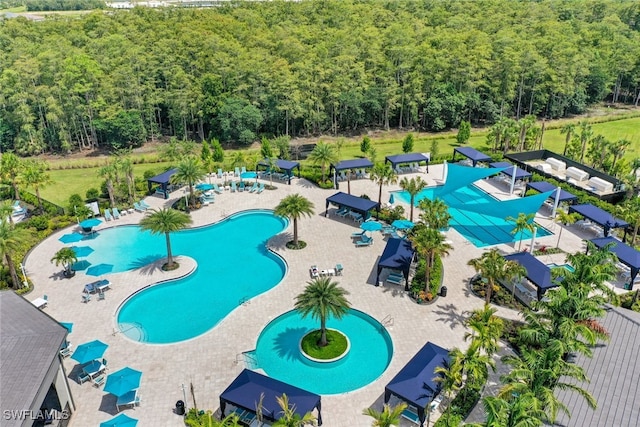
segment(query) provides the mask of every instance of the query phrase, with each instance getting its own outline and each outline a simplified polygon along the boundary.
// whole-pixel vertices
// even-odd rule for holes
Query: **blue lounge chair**
[[[239,177],[240,175],[240,171],[239,167],[235,167],[234,172],[234,176]]]
[[[142,207],[139,203],[135,202],[133,204],[135,211],[142,212],[146,211],[146,208]]]
[[[259,194],[263,192],[265,188],[265,187],[264,183],[260,183],[259,187],[257,188],[256,193]]]
[[[230,191],[232,192],[236,192],[236,185],[235,181],[232,181],[231,184],[231,189]]]
[[[349,209],[347,208],[342,208],[342,209],[337,211],[336,214],[339,216],[344,218],[345,217],[349,214]]]
[[[217,175],[217,177],[221,179],[223,176],[223,172],[221,168],[218,168]]]
[[[248,190],[250,193],[254,193],[258,188],[258,183],[256,182],[254,182],[253,186]]]
[[[357,232],[353,232],[351,235],[352,238],[358,237],[359,238],[363,236],[365,236],[365,230],[364,230]]]
[[[244,192],[245,186],[245,185],[244,181],[241,181],[238,187],[238,191],[240,192]]]
[[[363,235],[361,239],[355,242],[357,247],[364,246],[369,246],[373,244],[373,238],[365,235]]]
[[[343,268],[342,264],[336,264],[335,268],[336,276],[341,275],[344,268]]]
[[[147,204],[144,200],[140,200],[139,202],[140,206],[146,209],[151,209],[151,205]]]
[[[246,168],[244,165],[241,169],[241,174],[243,174],[247,172]]]
[[[113,217],[111,213],[109,208],[108,208],[104,210],[104,217],[106,221],[110,221],[113,220]]]
[[[114,207],[112,210],[112,214],[114,219],[119,219],[121,215],[118,209],[119,208]]]
[[[216,184],[212,184],[213,190],[214,191],[218,194],[222,194],[222,189]]]

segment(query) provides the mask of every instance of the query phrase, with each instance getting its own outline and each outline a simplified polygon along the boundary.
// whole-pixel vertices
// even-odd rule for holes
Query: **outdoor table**
[[[35,306],[40,309],[44,308],[47,304],[47,300],[46,300],[43,298],[39,297],[31,301],[31,303]]]
[[[100,361],[96,360],[94,360],[87,365],[82,368],[83,372],[91,378],[104,370],[104,366]]]

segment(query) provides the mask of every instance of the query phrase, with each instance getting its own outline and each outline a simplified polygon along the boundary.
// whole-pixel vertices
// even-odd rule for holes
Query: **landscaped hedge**
[[[486,379],[482,381],[477,380],[477,383],[469,383],[462,388],[451,402],[444,414],[437,420],[433,427],[447,427],[458,426],[462,421],[469,414],[480,398],[480,390]]]
[[[433,300],[439,292],[443,277],[443,264],[440,256],[436,255],[434,261],[430,276],[429,292],[424,293],[425,285],[426,260],[422,259],[419,260],[411,285],[412,296],[418,300],[429,301]]]

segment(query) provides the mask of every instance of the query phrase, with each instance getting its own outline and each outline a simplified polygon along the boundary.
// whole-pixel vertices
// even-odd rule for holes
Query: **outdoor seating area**
[[[39,309],[42,309],[46,307],[48,303],[48,297],[47,295],[43,295],[43,297],[40,297],[35,299],[31,301],[32,304]]]
[[[414,173],[421,172],[420,163],[425,162],[425,171],[428,172],[428,167],[430,159],[430,153],[407,153],[405,154],[386,156],[385,158],[385,162],[390,164],[397,174]]]

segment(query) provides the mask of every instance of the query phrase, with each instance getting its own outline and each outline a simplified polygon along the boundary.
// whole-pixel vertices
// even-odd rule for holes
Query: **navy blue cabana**
[[[552,194],[547,198],[555,200],[556,196],[557,187],[550,183],[545,181],[540,181],[538,182],[531,182],[527,183],[527,188],[535,190],[541,193],[552,191]],[[560,188],[559,202],[563,202],[572,203],[577,200],[577,196],[576,196]]]
[[[506,175],[513,178],[513,169],[514,165],[508,162],[494,162],[490,163],[490,167],[495,168],[500,168],[505,169],[500,172]],[[526,178],[531,177],[531,173],[530,173],[516,166],[516,179],[522,179]]]
[[[341,192],[339,192],[326,199],[326,205],[325,218],[328,214],[329,203],[338,206],[344,206],[362,214],[365,220],[370,217],[370,211],[375,208],[377,211],[379,208],[379,203],[373,201]]]
[[[410,267],[415,253],[409,241],[405,239],[389,238],[377,266],[376,286],[378,285],[379,277],[383,268],[387,268],[401,270],[405,278],[406,288],[408,291],[409,273]]]
[[[330,168],[329,173],[333,178],[334,184],[334,188],[338,188],[337,176],[337,172],[344,170],[350,170],[360,168],[368,169],[374,166],[370,160],[366,158],[361,158],[355,159],[341,161],[335,165],[331,164]]]
[[[295,413],[301,416],[316,409],[318,413],[318,425],[322,425],[321,410],[321,396],[250,370],[244,369],[220,396],[220,409],[223,419],[225,415],[226,404],[230,404],[247,411],[255,413],[257,403],[262,399],[262,417],[273,422],[282,417],[282,409],[277,402],[276,398],[286,394],[289,400],[290,407],[294,408]]]
[[[537,299],[540,300],[546,291],[551,288],[559,286],[552,280],[550,267],[545,264],[526,251],[516,253],[504,256],[505,259],[511,261],[515,261],[526,269],[526,273],[525,277],[537,288]]]
[[[293,161],[278,159],[275,160],[275,165],[278,169],[283,170],[286,174],[288,178],[288,184],[290,185],[292,177],[294,176],[294,169],[297,168],[298,170],[298,179],[300,176],[300,163],[296,161]],[[257,168],[259,171],[261,167],[268,171],[271,167],[269,161],[265,159],[261,161],[257,164]]]
[[[456,153],[458,153],[472,161],[474,168],[478,162],[489,162],[492,160],[491,157],[471,147],[458,147],[454,149],[452,161],[453,163],[455,160]]]
[[[630,268],[630,277],[629,290],[633,289],[633,284],[636,277],[640,271],[640,251],[610,236],[611,237],[597,238],[590,240],[596,247],[601,248],[609,244],[613,244],[609,249],[618,257],[619,261],[626,265]]]
[[[415,162],[426,162],[426,170],[428,173],[428,168],[430,157],[424,154],[420,153],[409,153],[405,154],[388,156],[385,157],[385,162],[391,163],[392,167],[396,170],[397,165]]]
[[[167,171],[151,178],[147,179],[148,187],[148,191],[151,192],[153,184],[159,184],[159,189],[155,192],[162,193],[165,199],[168,199],[169,195],[169,186],[171,178],[178,170],[174,168]]]
[[[440,375],[435,372],[436,367],[446,367],[450,362],[449,352],[448,350],[430,342],[427,342],[388,384],[385,388],[384,402],[387,403],[392,395],[404,401],[409,405],[415,408],[422,425],[426,419],[425,408],[441,391],[441,384],[435,379]]]
[[[625,239],[626,237],[626,232],[629,225],[626,221],[615,217],[608,212],[591,204],[584,204],[580,205],[574,205],[569,207],[569,213],[575,212],[603,227],[604,236],[607,237],[612,228],[625,228]]]

